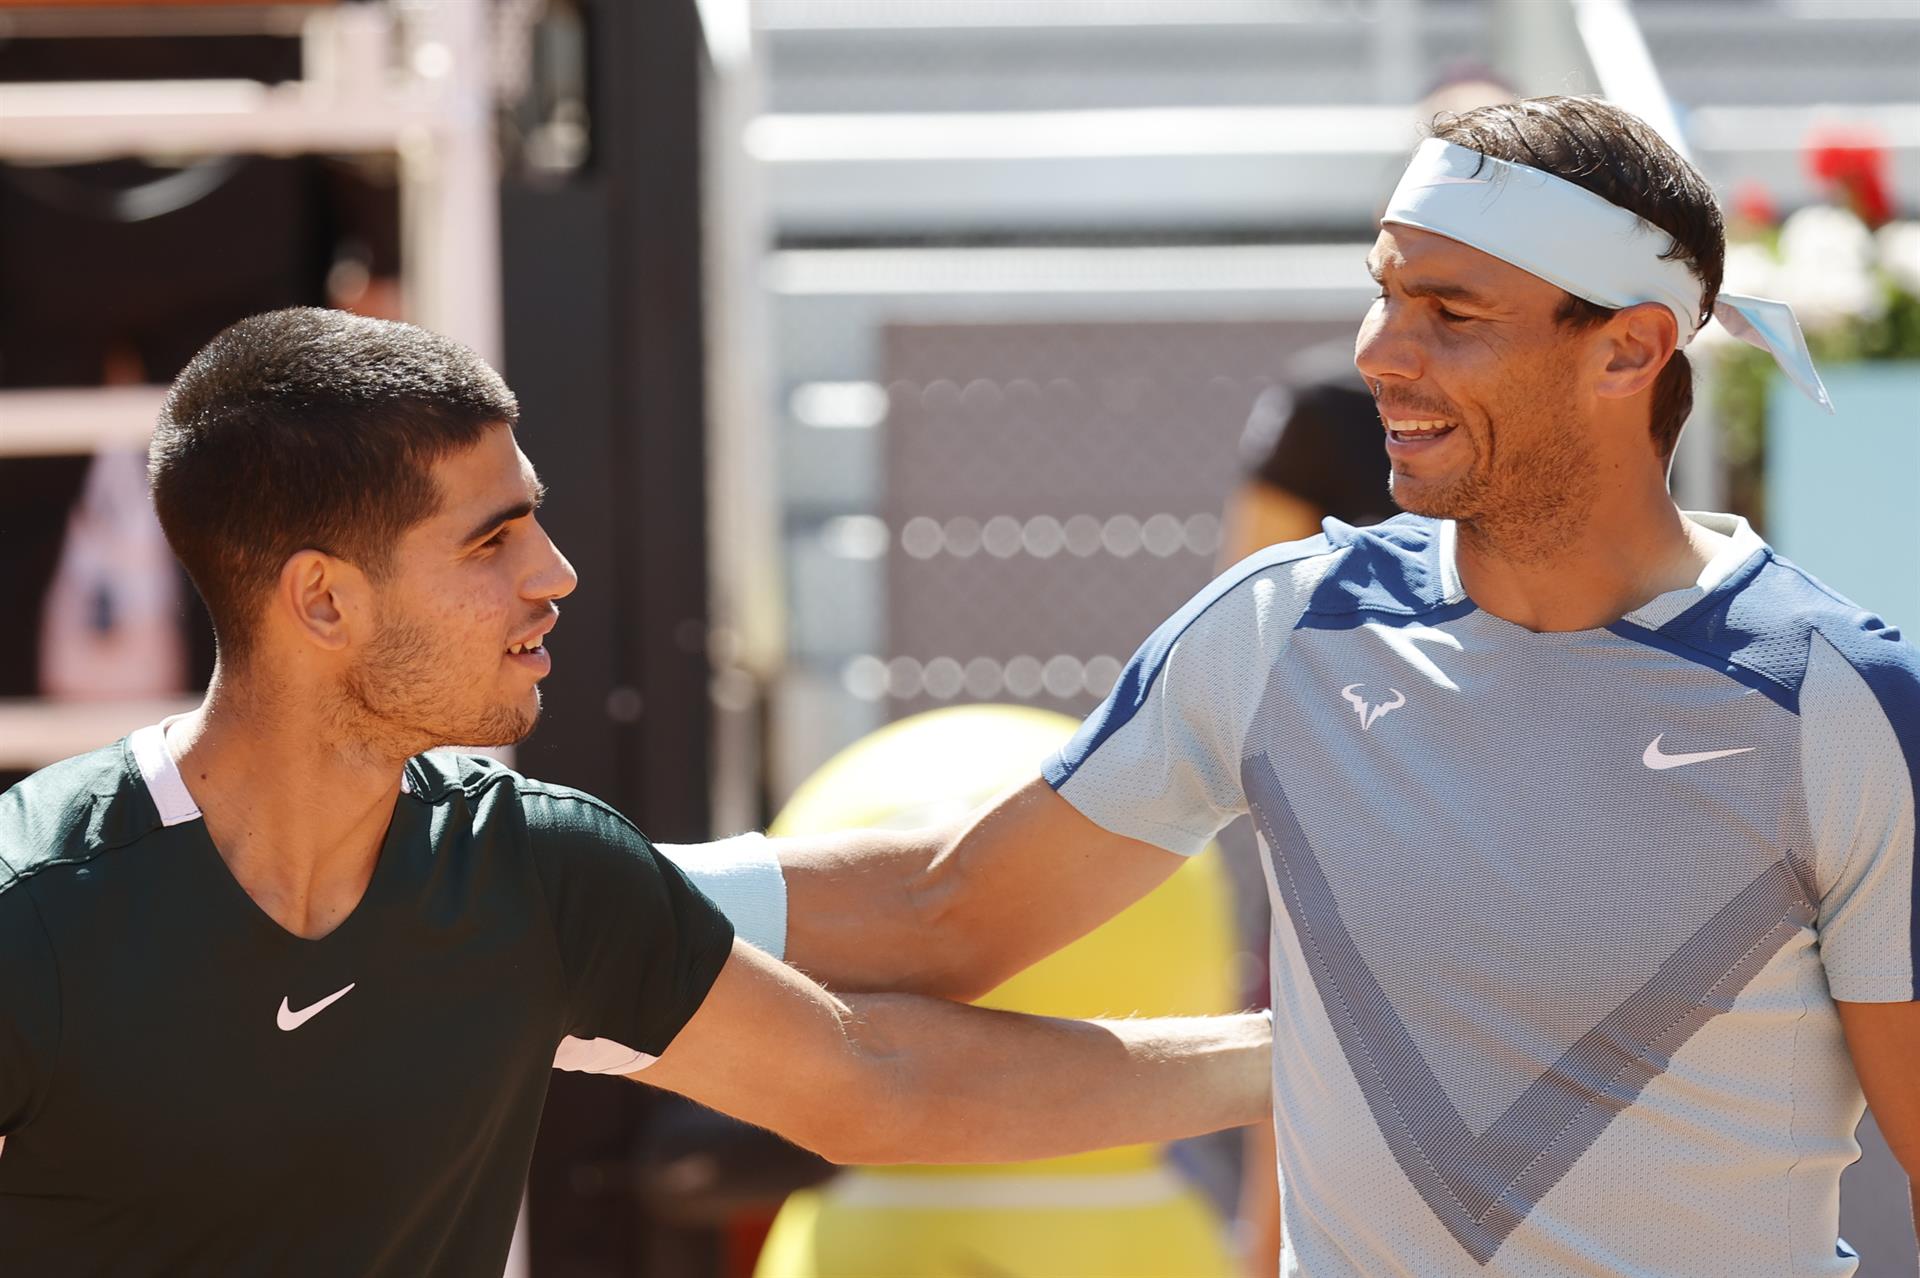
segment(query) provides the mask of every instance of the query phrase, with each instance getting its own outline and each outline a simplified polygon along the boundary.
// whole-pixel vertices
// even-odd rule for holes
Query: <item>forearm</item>
[[[1271,1024],[1264,1014],[1085,1022],[1018,1015],[906,996],[860,994],[847,999],[855,1048],[880,1065],[877,1107],[892,1118],[876,1126],[859,1162],[1005,1162],[1061,1155],[1117,1145],[1171,1140],[1264,1120],[1270,1111]]]
[[[834,988],[915,993],[962,1000],[977,998],[1028,966],[1093,929],[1162,883],[1181,863],[1180,856],[1100,828],[1037,778],[959,821],[915,831],[872,830],[752,841],[751,856],[772,880],[772,891],[758,873],[746,877],[761,886],[745,893],[746,912],[727,898],[741,895],[711,872],[739,843],[660,847],[734,918],[742,937]],[[769,929],[742,925],[757,900],[778,899],[777,925]]]
[[[832,988],[914,993],[965,998],[985,992],[970,975],[969,949],[934,936],[933,869],[952,836],[938,829],[907,831],[861,830],[826,835],[769,840],[769,848],[778,858],[788,893],[786,961]]]
[[[836,988],[917,993],[962,1000],[974,999],[1103,923],[1157,887],[1182,863],[1180,856],[1101,828],[1036,778],[957,822],[913,832],[864,831],[821,838],[774,841],[789,891],[788,960]]]
[[[982,993],[996,982],[969,975],[965,936],[952,943],[934,935],[935,921],[925,906],[934,865],[952,837],[941,831],[860,830],[799,837],[769,838],[750,834],[698,845],[657,845],[733,923],[741,939],[832,986],[964,998]]]

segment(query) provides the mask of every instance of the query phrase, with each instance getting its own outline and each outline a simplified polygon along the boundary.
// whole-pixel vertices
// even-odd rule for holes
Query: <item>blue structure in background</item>
[[[1920,364],[1895,362],[1838,368],[1822,372],[1838,412],[1830,416],[1782,383],[1769,395],[1766,481],[1768,542],[1837,591],[1900,627],[1911,642],[1920,632],[1920,462]]]

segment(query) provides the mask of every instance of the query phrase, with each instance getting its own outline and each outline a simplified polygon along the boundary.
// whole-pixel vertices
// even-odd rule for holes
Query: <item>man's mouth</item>
[[[1439,419],[1409,419],[1391,420],[1386,423],[1387,433],[1395,442],[1408,443],[1436,440],[1452,432],[1455,428],[1454,423]]]
[[[506,651],[507,659],[514,662],[518,668],[531,671],[538,677],[548,674],[552,667],[552,658],[541,642],[545,637],[544,632],[529,639],[508,645]]]
[[[508,644],[506,649],[507,655],[524,656],[535,656],[544,655],[543,641],[546,636],[557,623],[557,610],[550,610],[546,617],[536,623],[537,628],[522,639]]]

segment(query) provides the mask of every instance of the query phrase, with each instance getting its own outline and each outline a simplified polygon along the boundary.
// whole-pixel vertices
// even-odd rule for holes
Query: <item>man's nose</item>
[[[552,541],[544,533],[549,560],[531,584],[530,594],[536,598],[555,600],[569,596],[578,585],[578,574],[570,562]]]
[[[1389,378],[1412,380],[1420,375],[1419,350],[1386,300],[1375,301],[1362,323],[1356,337],[1354,364],[1361,375],[1372,387]]]

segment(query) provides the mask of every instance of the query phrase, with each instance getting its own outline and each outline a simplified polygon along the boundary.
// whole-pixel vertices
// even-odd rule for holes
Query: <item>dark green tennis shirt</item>
[[[230,877],[155,727],[39,772],[0,797],[0,1276],[163,1275],[496,1276],[503,1267],[552,1067],[630,1071],[662,1051],[702,1002],[731,949],[732,926],[628,821],[592,796],[530,780],[487,759],[435,754],[412,759],[374,875],[356,911],[324,939],[302,940],[274,924]]]

